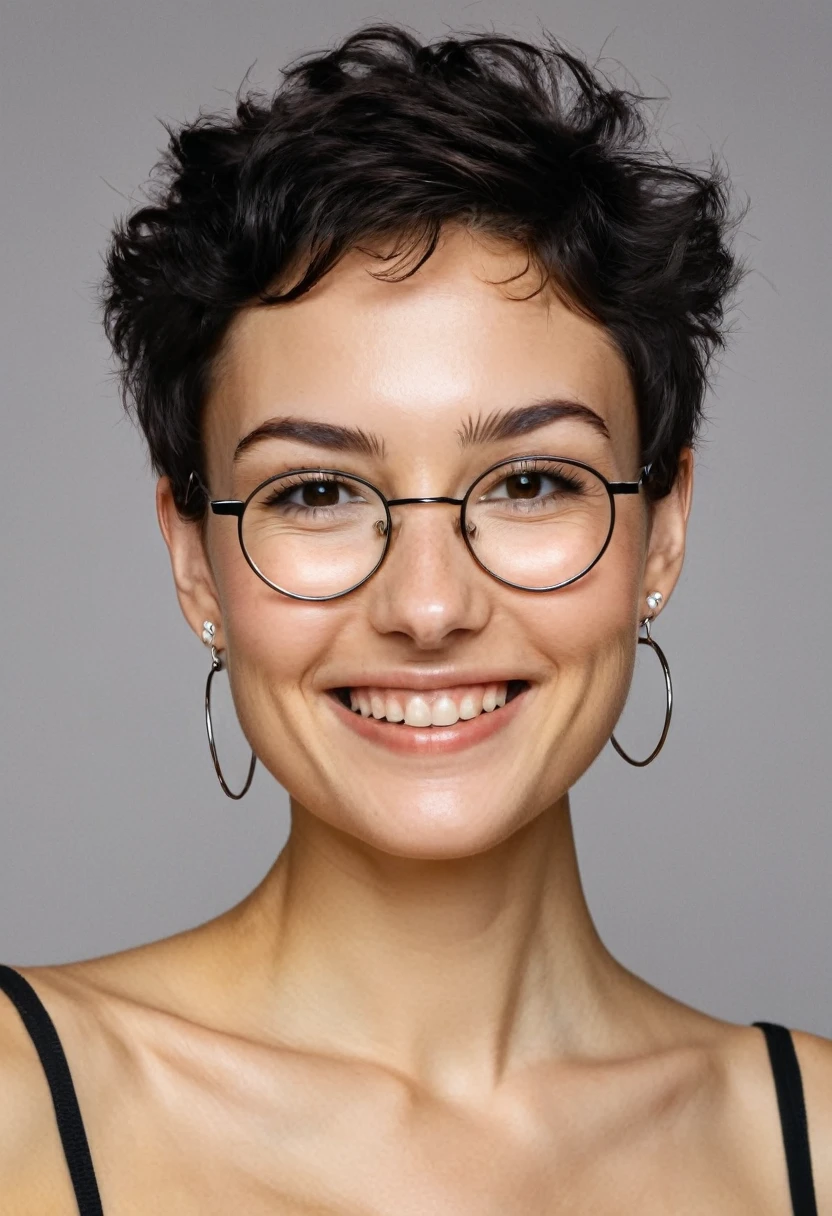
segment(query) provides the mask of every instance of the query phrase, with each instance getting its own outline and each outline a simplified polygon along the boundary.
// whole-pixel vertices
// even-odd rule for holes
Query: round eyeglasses
[[[553,591],[580,579],[598,562],[610,542],[615,522],[615,495],[636,494],[650,472],[645,465],[637,482],[612,482],[582,461],[555,456],[531,455],[498,462],[477,477],[462,498],[442,497],[388,499],[366,479],[333,468],[300,468],[273,476],[256,487],[245,500],[211,500],[214,514],[236,516],[242,552],[254,572],[274,590],[300,600],[327,600],[343,596],[361,586],[378,570],[389,549],[393,530],[391,508],[420,504],[444,504],[459,507],[460,534],[477,565],[501,583],[520,590]]]

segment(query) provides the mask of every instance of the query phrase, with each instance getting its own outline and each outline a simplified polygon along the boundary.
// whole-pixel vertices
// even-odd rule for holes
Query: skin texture
[[[160,1213],[347,1216],[540,1216],[557,1213],[789,1213],[790,1206],[773,1084],[761,1031],[712,1018],[659,992],[620,966],[598,938],[582,891],[570,820],[569,789],[606,744],[626,700],[647,593],[660,589],[665,610],[681,570],[693,482],[693,454],[684,451],[674,492],[652,506],[644,494],[619,498],[613,541],[594,571],[568,588],[540,596],[502,586],[475,566],[455,526],[453,507],[400,508],[386,563],[360,590],[327,604],[302,603],[273,592],[245,565],[232,519],[209,516],[205,530],[178,517],[164,477],[156,501],[183,612],[199,639],[204,619],[215,621],[241,723],[263,767],[292,794],[290,841],[261,884],[242,903],[203,926],[133,950],[65,966],[22,968],[53,1014],[73,1068],[108,1216]],[[525,264],[519,250],[452,228],[432,258],[409,281],[378,282],[367,253],[351,253],[312,293],[290,306],[242,311],[230,330],[205,414],[209,486],[213,497],[238,497],[283,468],[322,464],[366,476],[390,497],[459,495],[487,464],[533,450],[586,460],[614,481],[639,477],[636,403],[625,365],[603,330],[548,293],[521,300],[538,283],[534,272],[500,287]],[[386,676],[404,688],[421,678],[452,685],[494,678],[528,680],[530,688],[487,740],[454,751],[401,754],[357,732],[328,695],[334,686],[371,684]],[[0,1191],[19,1216],[72,1213],[73,1204],[43,1075],[15,1012],[0,1001]],[[798,1031],[820,1210],[832,1205],[832,1044]],[[475,418],[553,396],[581,399],[605,420],[609,439],[577,419],[561,419],[532,434],[463,448],[458,437]],[[266,420],[287,415],[360,428],[379,437],[383,452],[333,452],[274,437],[232,460],[238,441]]]

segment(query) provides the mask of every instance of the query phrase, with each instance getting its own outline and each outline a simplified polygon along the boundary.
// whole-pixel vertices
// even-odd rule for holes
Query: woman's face
[[[235,518],[209,515],[204,543],[198,526],[178,519],[164,478],[158,504],[184,610],[198,637],[206,618],[217,624],[216,646],[225,651],[238,717],[262,764],[313,816],[387,853],[428,859],[470,855],[498,843],[562,797],[607,742],[626,700],[646,593],[659,589],[667,600],[680,570],[691,485],[690,452],[685,452],[675,492],[651,507],[644,493],[616,497],[616,524],[607,551],[585,577],[554,592],[523,591],[501,584],[476,565],[459,531],[459,508],[443,504],[394,506],[389,552],[369,581],[342,598],[312,603],[286,597],[257,577],[240,552]],[[539,281],[533,269],[505,287],[496,284],[523,270],[526,256],[514,247],[449,228],[436,252],[411,279],[386,283],[369,275],[380,263],[354,251],[307,296],[287,306],[247,309],[234,320],[204,416],[211,497],[245,499],[258,484],[277,473],[308,466],[343,470],[369,480],[388,497],[462,496],[477,474],[499,461],[533,452],[586,461],[613,482],[639,477],[639,435],[634,395],[625,364],[601,327],[577,315],[548,293],[521,300]],[[506,416],[529,405],[565,399],[584,404],[598,419],[542,411]],[[404,713],[411,722],[461,717],[455,724],[422,726],[394,720]],[[288,419],[286,424],[238,446],[259,427]]]

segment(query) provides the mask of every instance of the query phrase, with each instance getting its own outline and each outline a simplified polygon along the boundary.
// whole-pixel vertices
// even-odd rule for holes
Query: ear
[[[203,621],[211,620],[216,628],[214,643],[218,650],[223,649],[222,618],[215,582],[206,551],[201,521],[191,521],[181,516],[175,504],[170,479],[162,476],[157,483],[156,504],[158,521],[168,549],[179,603],[186,620],[202,642]]]
[[[663,598],[662,609],[665,607],[678,580],[684,560],[687,526],[692,503],[694,467],[693,450],[685,446],[680,454],[677,474],[673,487],[668,495],[651,503],[651,518],[645,567],[642,605],[646,596],[658,590]]]

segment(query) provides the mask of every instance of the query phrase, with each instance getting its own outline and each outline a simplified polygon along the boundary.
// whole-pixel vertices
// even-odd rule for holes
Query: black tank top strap
[[[54,1023],[31,984],[19,972],[4,964],[0,964],[0,990],[5,992],[16,1008],[35,1046],[49,1085],[59,1132],[78,1206],[80,1216],[103,1216],[103,1210],[86,1133],[68,1063]]]
[[[765,1035],[775,1086],[781,1123],[794,1216],[818,1216],[812,1169],[807,1119],[800,1067],[790,1030],[783,1025],[757,1020],[753,1025],[762,1029]]]

